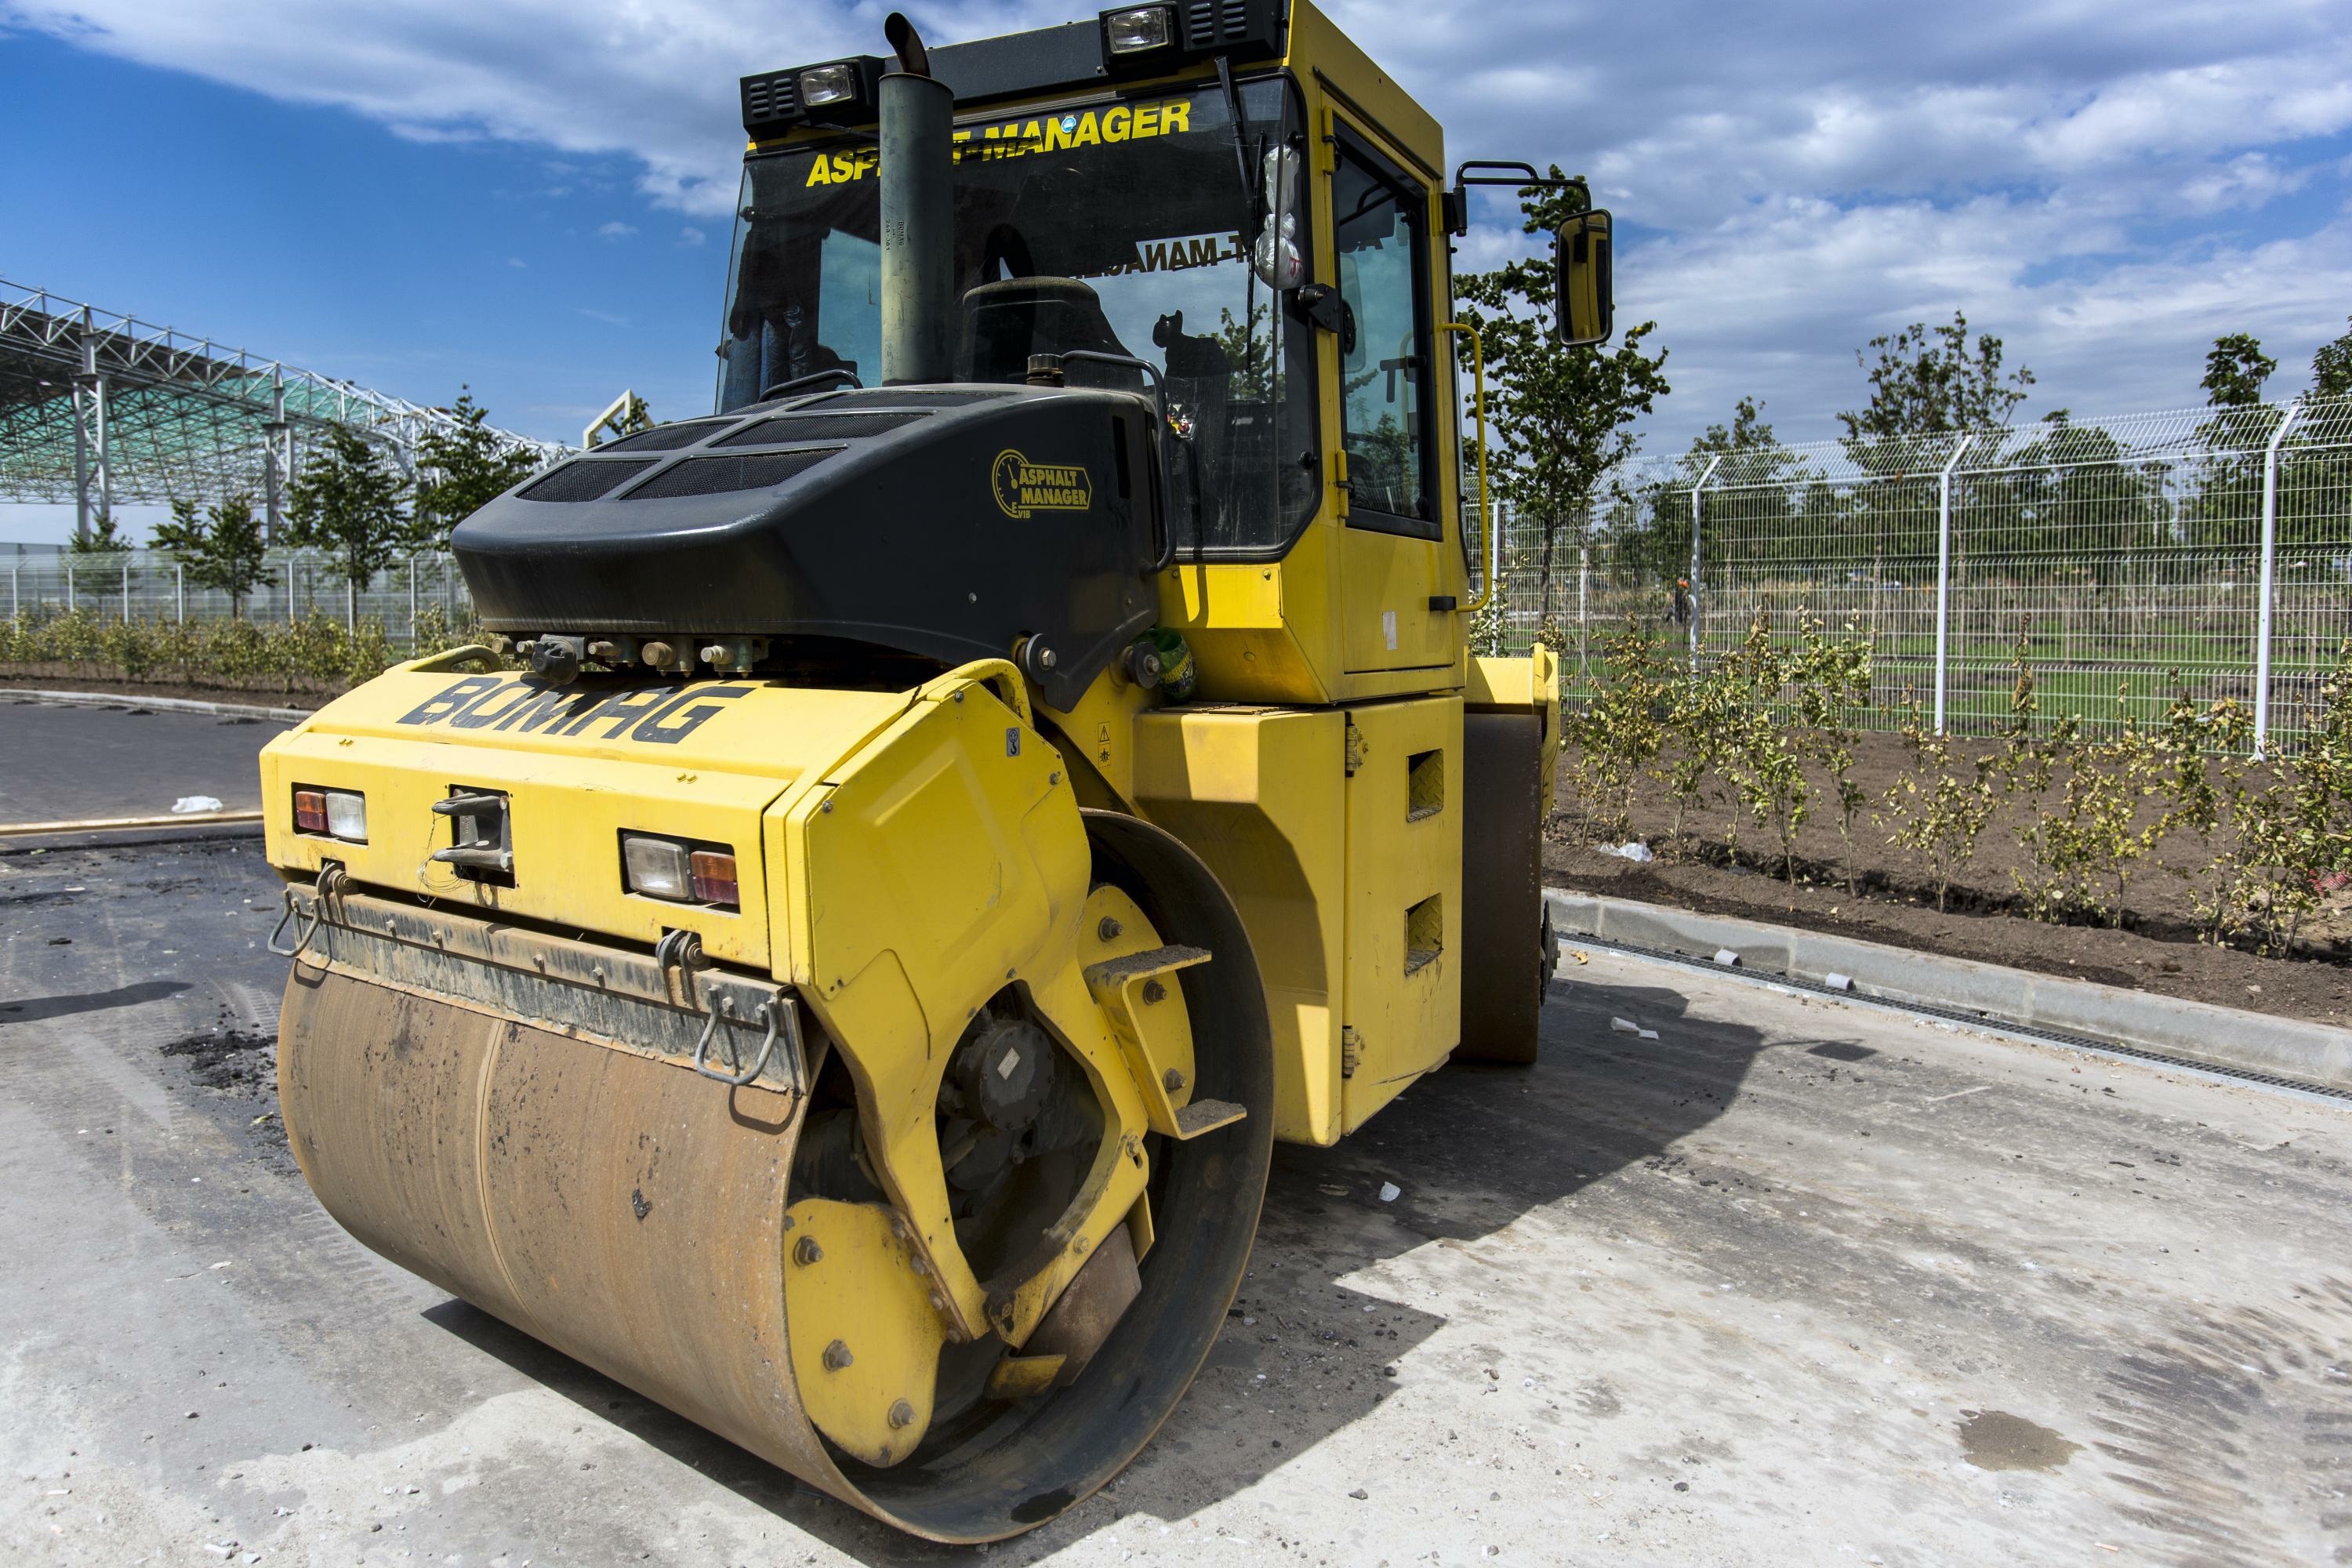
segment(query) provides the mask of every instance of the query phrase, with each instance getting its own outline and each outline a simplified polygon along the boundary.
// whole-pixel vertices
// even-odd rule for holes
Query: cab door
[[[1443,434],[1452,422],[1441,405],[1440,347],[1432,303],[1432,202],[1429,188],[1366,127],[1329,110],[1332,168],[1326,183],[1331,203],[1329,229],[1344,326],[1339,336],[1339,434],[1345,476],[1346,520],[1342,547],[1342,658],[1347,673],[1442,667],[1454,661],[1455,621],[1444,555],[1452,487],[1443,472],[1452,448]]]

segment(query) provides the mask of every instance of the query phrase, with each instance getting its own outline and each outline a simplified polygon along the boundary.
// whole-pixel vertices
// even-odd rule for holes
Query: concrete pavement
[[[202,795],[220,799],[227,809],[250,809],[260,805],[257,753],[291,722],[241,715],[220,715],[152,709],[129,697],[111,706],[54,705],[0,689],[0,824],[167,814],[180,797]]]
[[[1984,1037],[1714,976],[1601,955],[1562,964],[1533,1069],[1446,1069],[1334,1151],[1280,1150],[1254,1271],[1209,1366],[1171,1424],[1117,1488],[992,1555],[1014,1562],[1892,1563],[2301,1563],[2352,1560],[2352,1268],[2339,1237],[2352,1184],[2352,1107]],[[0,1180],[10,1261],[0,1282],[0,1541],[21,1558],[52,1563],[901,1563],[962,1557],[899,1538],[362,1250],[316,1210],[277,1136],[269,1061],[283,963],[263,953],[275,886],[250,841],[0,854]]]

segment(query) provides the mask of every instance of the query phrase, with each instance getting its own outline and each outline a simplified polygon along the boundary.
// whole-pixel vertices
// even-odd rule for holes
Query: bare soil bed
[[[2032,861],[2018,837],[2032,822],[2038,803],[2032,796],[2006,796],[1939,912],[1922,868],[1888,840],[1890,828],[1866,810],[1855,822],[1851,868],[1828,796],[1816,795],[1814,817],[1797,835],[1797,883],[1785,879],[1776,837],[1743,820],[1734,852],[1728,804],[1717,797],[1685,814],[1681,843],[1673,840],[1673,809],[1663,790],[1643,791],[1632,811],[1635,837],[1657,856],[1641,864],[1607,853],[1576,797],[1571,759],[1565,759],[1545,852],[1546,881],[1578,890],[1812,930],[2209,1003],[2352,1027],[2352,893],[2339,891],[2305,923],[2294,958],[2274,958],[2201,940],[2191,895],[2204,887],[2210,850],[2184,831],[2168,836],[2126,887],[2122,929],[2029,919],[2016,878],[2032,876]],[[1861,735],[1852,778],[1879,801],[1910,766],[1910,752],[1897,734]]]

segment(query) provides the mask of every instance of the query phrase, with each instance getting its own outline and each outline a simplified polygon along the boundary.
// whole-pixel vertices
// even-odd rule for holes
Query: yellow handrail
[[[1440,322],[1440,331],[1465,333],[1469,339],[1473,352],[1474,370],[1474,405],[1477,432],[1477,489],[1479,527],[1483,547],[1484,567],[1479,595],[1463,609],[1465,613],[1475,613],[1483,609],[1492,597],[1499,568],[1499,551],[1492,524],[1486,470],[1486,424],[1484,406],[1483,342],[1475,328],[1463,321]]]
[[[917,698],[935,700],[958,687],[974,683],[997,682],[997,693],[1026,726],[1035,727],[1024,679],[1017,666],[1006,658],[982,658],[953,668],[926,683],[916,691]]]

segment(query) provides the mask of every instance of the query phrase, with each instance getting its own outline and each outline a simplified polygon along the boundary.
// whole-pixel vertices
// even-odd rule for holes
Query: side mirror
[[[1556,281],[1559,291],[1556,316],[1559,339],[1567,346],[1590,346],[1604,342],[1612,335],[1613,316],[1612,220],[1607,210],[1591,210],[1570,218],[1556,235]]]

